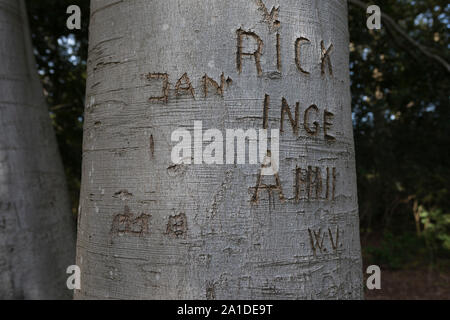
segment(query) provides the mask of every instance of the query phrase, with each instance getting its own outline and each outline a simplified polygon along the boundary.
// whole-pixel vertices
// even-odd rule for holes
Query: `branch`
[[[381,17],[385,23],[403,37],[407,41],[421,52],[430,59],[434,60],[440,64],[445,68],[447,72],[450,72],[450,66],[444,59],[437,55],[430,52],[428,48],[424,47],[408,35],[391,17],[382,12]],[[368,5],[363,2],[359,0],[348,0],[348,2],[352,4],[365,10],[367,9]]]

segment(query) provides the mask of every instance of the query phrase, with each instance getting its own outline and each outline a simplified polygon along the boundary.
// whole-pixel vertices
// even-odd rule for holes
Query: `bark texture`
[[[83,169],[77,252],[77,262],[82,271],[81,290],[76,292],[76,298],[149,299],[311,299],[362,298],[362,273],[349,84],[347,2],[339,0],[234,1],[212,0],[111,1],[93,0],[91,4],[91,20],[83,156]],[[280,119],[284,118],[280,141],[280,170],[278,176],[259,176],[260,165],[173,165],[170,157],[172,148],[171,133],[178,128],[192,130],[195,120],[203,121],[203,129],[217,128],[225,134],[225,129],[281,128]],[[300,108],[295,118],[297,101]]]
[[[51,299],[70,298],[71,293],[66,286],[66,268],[75,262],[75,222],[70,209],[64,174],[42,89],[35,65],[24,2],[15,0],[0,0],[0,184],[0,299]]]

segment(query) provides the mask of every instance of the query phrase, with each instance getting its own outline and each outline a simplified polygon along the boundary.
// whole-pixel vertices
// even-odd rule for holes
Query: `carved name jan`
[[[207,98],[210,96],[216,95],[223,97],[226,89],[232,84],[233,80],[229,77],[225,77],[224,72],[220,76],[220,80],[216,80],[212,77],[206,74],[200,79],[201,85],[201,95],[198,95],[189,75],[185,73],[176,81],[173,86],[170,82],[170,76],[166,73],[150,73],[145,76],[148,83],[148,85],[157,88],[161,93],[157,96],[151,96],[148,100],[152,103],[162,103],[167,104],[171,98],[175,99],[181,97],[194,99],[199,98]]]

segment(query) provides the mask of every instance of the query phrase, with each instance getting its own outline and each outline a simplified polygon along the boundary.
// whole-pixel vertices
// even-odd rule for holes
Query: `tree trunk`
[[[131,1],[92,1],[83,155],[83,169],[77,252],[77,262],[82,271],[81,289],[75,293],[77,298],[167,299],[309,299],[362,298],[362,278],[354,153],[350,103],[348,52],[349,43],[346,1],[315,0],[278,2],[266,0],[231,1],[215,0]],[[273,175],[261,175],[261,164],[178,164],[172,162],[172,132],[181,128],[193,133],[194,121],[202,121],[203,129],[268,129],[280,131],[279,172]],[[193,139],[197,144],[201,137],[197,133]]]
[[[64,174],[42,89],[35,66],[24,1],[0,0],[0,124],[0,299],[49,299],[70,298],[70,292],[66,286],[66,268],[75,262],[75,222],[70,209]]]

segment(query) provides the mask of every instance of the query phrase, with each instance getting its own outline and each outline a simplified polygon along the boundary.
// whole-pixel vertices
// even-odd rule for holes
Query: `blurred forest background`
[[[450,61],[449,47],[450,5],[447,0],[377,0],[375,4],[396,23],[383,20],[381,30],[368,30],[366,26],[367,12],[357,5],[349,4],[350,48],[350,63],[354,136],[355,135],[362,248],[365,267],[372,264],[380,265],[382,272],[382,290],[366,291],[367,299],[414,298],[437,298],[450,299],[450,137],[449,70],[444,61]],[[63,161],[70,191],[73,214],[77,214],[81,169],[82,132],[88,45],[89,0],[27,0],[29,16],[36,59]],[[71,4],[78,4],[82,11],[82,30],[69,30],[65,27],[67,18],[66,9]]]

